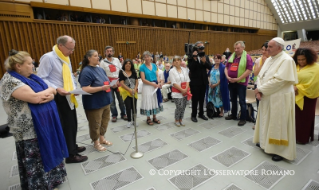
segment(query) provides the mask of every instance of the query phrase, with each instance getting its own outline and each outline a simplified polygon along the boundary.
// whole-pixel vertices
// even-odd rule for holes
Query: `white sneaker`
[[[133,126],[132,122],[128,122],[127,124],[127,128],[131,128],[129,127]]]
[[[206,112],[207,110],[207,108],[203,108],[203,111]]]
[[[190,103],[189,108],[192,108],[192,105]]]

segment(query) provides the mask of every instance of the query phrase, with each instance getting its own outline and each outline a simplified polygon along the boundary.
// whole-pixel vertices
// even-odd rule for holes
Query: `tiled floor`
[[[319,143],[318,139],[319,123],[319,116],[316,117],[316,141],[307,145],[297,145],[297,159],[292,162],[287,161],[273,162],[270,155],[266,154],[252,143],[253,132],[252,128],[253,124],[249,123],[242,127],[238,127],[236,121],[226,121],[222,118],[206,121],[199,119],[198,123],[191,122],[189,118],[192,110],[187,106],[185,116],[185,127],[176,127],[173,123],[175,105],[168,101],[164,106],[164,111],[157,116],[161,119],[162,125],[147,126],[144,117],[138,114],[138,139],[139,151],[145,153],[141,159],[131,159],[130,154],[135,151],[135,140],[132,141],[133,128],[126,128],[126,122],[120,119],[115,123],[110,122],[106,138],[114,143],[107,152],[99,153],[94,150],[88,134],[88,125],[81,103],[77,110],[79,126],[77,143],[81,146],[86,146],[87,150],[83,153],[89,157],[89,161],[79,164],[70,164],[66,165],[68,180],[58,188],[62,190],[88,190],[92,189],[101,190],[111,189],[134,190],[165,190],[176,189],[185,190],[189,189],[208,190],[236,189],[257,190],[261,189],[288,190],[303,189],[308,190],[319,189]],[[0,190],[12,189],[19,189],[19,178],[13,136],[5,139],[0,139],[0,148],[1,152],[0,161]],[[0,106],[1,124],[5,123],[6,117],[1,104]],[[141,104],[138,100],[138,109]]]

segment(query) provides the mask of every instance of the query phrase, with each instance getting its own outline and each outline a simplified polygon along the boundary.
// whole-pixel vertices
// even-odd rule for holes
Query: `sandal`
[[[161,123],[160,120],[159,120],[155,118],[153,118],[153,122],[157,124],[160,124]]]
[[[147,124],[149,125],[153,125],[154,124],[150,118],[149,117],[146,121]]]
[[[163,101],[164,103],[170,101],[168,99],[164,99]]]
[[[97,144],[95,144],[94,147],[98,152],[106,152],[104,151],[108,150],[99,143]]]
[[[104,141],[100,141],[100,144],[104,144],[108,146],[109,146],[113,145],[113,143],[109,141],[103,140]]]

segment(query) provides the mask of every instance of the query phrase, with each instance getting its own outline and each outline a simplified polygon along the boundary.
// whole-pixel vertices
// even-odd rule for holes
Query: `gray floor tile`
[[[103,178],[97,181],[91,183],[91,186],[93,190],[116,190],[122,188],[143,178],[139,172],[133,167],[131,167],[111,175]]]
[[[232,147],[228,149],[217,155],[212,157],[212,159],[216,160],[218,162],[227,167],[229,167],[235,164],[244,159],[251,154],[249,153],[248,153],[235,147]]]
[[[194,142],[190,143],[189,146],[194,148],[195,149],[200,152],[209,148],[220,143],[221,141],[218,140],[212,137],[206,137],[204,138]]]
[[[87,155],[91,153],[96,151],[93,145],[87,145],[85,146],[86,150],[82,152],[81,151],[81,155]]]
[[[8,190],[21,190],[20,184],[16,184],[14,185],[13,185],[9,187],[8,186]]]
[[[253,137],[251,137],[249,138],[242,142],[242,143],[255,148],[260,148],[256,146],[257,145],[253,143]]]
[[[308,150],[304,148],[300,148],[298,145],[296,148],[296,159],[293,161],[289,161],[292,163],[297,165],[301,163],[312,151]]]
[[[216,175],[212,172],[206,172],[210,170],[206,167],[200,164],[192,168],[188,169],[189,172],[187,173],[183,173],[181,174],[168,179],[177,189],[182,190],[189,190],[194,189],[202,184],[206,182],[210,179]]]
[[[219,121],[215,120],[217,121],[209,121],[199,125],[201,127],[205,127],[203,128],[210,129],[215,128],[220,126],[222,123],[223,122]]]
[[[84,123],[89,121],[85,118],[82,118],[78,119],[78,124],[81,124]]]
[[[17,160],[17,156],[16,151],[14,151],[12,156],[12,160]]]
[[[83,134],[85,135],[77,136],[77,143],[86,141],[90,139],[91,139],[89,134]]]
[[[184,159],[188,157],[188,156],[184,154],[178,150],[174,150],[172,151],[167,153],[160,156],[154,158],[150,160],[147,161],[158,170],[159,170],[175,163]]]
[[[81,164],[83,170],[86,175],[96,171],[104,168],[108,166],[113,165],[115,164],[123,161],[126,160],[121,154],[113,154],[105,156],[92,160],[93,161],[88,161]]]
[[[111,130],[115,133],[116,133],[126,130],[131,129],[126,127],[128,126],[125,124],[126,125],[121,125],[116,127],[112,127]]]
[[[158,148],[160,148],[166,145],[167,145],[167,143],[160,139],[155,139],[155,140],[144,143],[138,146],[138,151],[144,153],[154,150]],[[136,150],[136,147],[134,146],[135,147],[131,147],[135,150]]]
[[[178,140],[181,140],[188,137],[198,133],[200,132],[191,128],[190,128],[183,130],[172,134],[170,135]]]
[[[245,130],[239,127],[230,127],[228,128],[223,130],[218,133],[222,135],[230,138],[235,136],[245,131]]]
[[[303,188],[302,190],[319,190],[319,182],[312,180],[310,180]]]
[[[170,122],[160,125],[155,126],[156,129],[160,131],[163,131],[169,129],[173,127],[176,127],[174,123],[175,122]]]
[[[242,190],[242,189],[233,184],[228,185],[225,189],[222,190]]]
[[[137,133],[137,138],[139,138],[147,136],[151,134],[151,133],[145,130],[138,130]],[[131,134],[128,134],[120,136],[120,137],[123,141],[127,142],[132,140],[132,137],[134,133],[129,133]]]
[[[272,163],[270,163],[266,161],[264,161],[256,167],[250,170],[257,172],[255,173],[259,175],[251,174],[244,176],[249,179],[255,183],[267,189],[270,189],[274,187],[284,176],[281,172],[284,172],[284,169]]]
[[[11,167],[10,176],[10,177],[14,177],[19,176],[19,174],[18,165],[15,165]]]

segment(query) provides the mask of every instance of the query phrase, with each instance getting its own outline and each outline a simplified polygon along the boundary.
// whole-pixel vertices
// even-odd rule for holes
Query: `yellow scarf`
[[[69,57],[64,56],[62,52],[58,49],[57,45],[56,44],[53,48],[53,50],[57,55],[63,63],[62,67],[63,83],[63,87],[67,92],[71,91],[75,89],[73,85],[74,85],[73,82],[70,69],[69,67],[70,63],[70,61]],[[78,106],[78,104],[74,94],[71,94],[71,101],[75,106],[76,109]]]
[[[124,88],[122,87],[120,87],[118,88],[123,100],[124,101],[128,96],[131,97],[132,97],[131,93]],[[138,94],[139,93],[135,92],[135,99],[138,99]]]
[[[319,64],[315,63],[311,65],[307,65],[301,69],[300,70],[299,65],[297,65],[298,83],[296,86],[298,90],[298,94],[295,99],[296,103],[301,110],[303,110],[304,102],[304,96],[305,96],[311,99],[318,98],[319,96]]]

